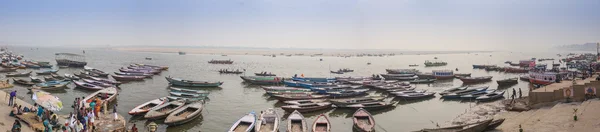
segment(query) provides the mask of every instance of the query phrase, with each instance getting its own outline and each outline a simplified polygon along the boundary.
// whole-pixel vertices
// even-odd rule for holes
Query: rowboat
[[[434,97],[435,93],[436,92],[425,92],[421,93],[410,93],[400,94],[396,94],[396,97],[398,97],[405,100],[410,100],[421,99]]]
[[[322,102],[320,103],[303,104],[297,105],[291,105],[281,106],[282,109],[288,112],[298,111],[301,112],[309,112],[321,110],[325,109],[330,108],[332,104],[329,102]]]
[[[35,83],[22,79],[17,79],[13,78],[13,82],[16,84],[24,85],[29,86],[31,86],[35,84]]]
[[[140,73],[130,73],[118,72],[114,72],[115,75],[128,76],[141,76],[152,77],[153,75],[154,74]]]
[[[344,74],[344,72],[340,71],[330,71],[330,73],[337,74]]]
[[[98,75],[102,77],[107,77],[109,74],[105,72],[91,67],[85,66],[84,65],[84,70]]]
[[[434,78],[439,80],[448,79],[452,79],[456,76],[455,75],[453,70],[432,70],[432,74]]]
[[[39,90],[32,90],[32,100],[36,101],[34,102],[40,105],[45,109],[54,112],[60,111],[63,107],[63,105],[59,98],[50,94],[50,93]]]
[[[256,114],[253,112],[248,113],[250,114],[245,115],[242,117],[236,122],[235,122],[229,130],[229,132],[250,132],[255,129],[254,128],[256,123]]]
[[[489,93],[492,93],[496,91],[494,90],[493,90],[487,89],[489,90],[479,91],[475,91],[467,93],[462,94],[460,97],[460,98],[465,99],[476,99],[478,97],[485,95]]]
[[[309,91],[303,91],[297,90],[299,91],[266,91],[266,94],[270,96],[277,95],[295,94],[315,94],[315,92]]]
[[[307,123],[303,115],[299,112],[298,111],[294,111],[288,116],[287,121],[287,132],[308,132],[308,128]]]
[[[66,80],[69,78],[65,78],[64,76],[61,76],[57,74],[51,74],[51,77],[56,79],[59,80]]]
[[[70,74],[66,74],[65,72],[64,77],[71,80],[79,80],[80,78],[76,76]]]
[[[418,73],[418,70],[414,69],[386,69],[386,72],[390,74],[414,74]]]
[[[423,83],[432,83],[436,81],[438,79],[417,79],[409,81],[410,83],[414,83],[418,84]]]
[[[423,129],[416,132],[483,132],[492,121],[492,119],[488,119],[490,120],[487,120],[475,123],[463,125],[453,126],[440,128],[430,129]]]
[[[152,120],[161,119],[166,117],[170,114],[179,109],[185,106],[185,101],[183,100],[176,100],[178,101],[174,101],[163,104],[156,107],[147,112],[144,118]]]
[[[375,121],[373,117],[367,110],[360,108],[353,114],[353,129],[360,132],[374,132],[375,130],[375,125],[376,127]]]
[[[171,96],[167,96],[167,99],[172,100],[185,100],[187,102],[193,102],[202,101],[208,98],[207,96],[195,97],[196,98],[192,97],[183,97]]]
[[[330,97],[326,95],[321,95],[303,94],[284,94],[282,95],[275,95],[271,96],[274,97],[281,101],[295,100],[299,100],[316,99],[322,99]]]
[[[40,83],[33,85],[31,89],[38,89],[47,91],[54,90],[62,90],[66,88],[66,86],[71,82],[69,81],[46,81],[48,82]]]
[[[213,64],[231,64],[235,61],[229,60],[211,60],[209,61],[208,62],[208,63]]]
[[[528,75],[523,75],[525,76],[520,76],[519,78],[520,80],[529,82],[531,77]]]
[[[434,73],[417,73],[416,75],[421,79],[432,79],[436,77],[432,74]]]
[[[486,128],[485,130],[488,131],[494,130],[495,129],[503,123],[505,119],[503,118],[501,119],[493,120]]]
[[[0,71],[0,73],[3,73],[14,72],[18,69],[16,68],[1,68]]]
[[[325,87],[320,87],[312,88],[311,90],[316,92],[320,94],[325,94],[335,92],[340,92],[352,90],[353,91],[367,91],[370,89],[357,89],[363,86],[359,86],[341,85],[337,85],[339,86]]]
[[[497,82],[499,86],[503,86],[516,84],[518,83],[518,79],[516,78],[508,78],[510,79],[498,80]]]
[[[276,74],[266,73],[253,73],[257,76],[276,76]]]
[[[361,97],[359,98],[340,99],[332,99],[330,100],[334,105],[338,106],[342,106],[356,104],[361,103],[376,102],[381,101],[385,99],[384,97]]]
[[[280,77],[272,76],[240,76],[241,79],[245,82],[253,84],[266,85],[277,84],[281,84],[284,79]]]
[[[315,120],[313,124],[312,131],[315,132],[330,132],[331,130],[331,124],[328,118],[324,114],[320,114]]]
[[[205,97],[209,95],[209,93],[208,92],[200,93],[195,93],[181,92],[169,91],[170,95],[179,97],[192,98],[196,98]]]
[[[45,76],[43,77],[44,81],[58,81],[58,79],[54,78],[51,76]]]
[[[108,79],[102,78],[90,77],[88,78],[93,80],[102,82],[112,84],[118,86],[122,83],[121,82]]]
[[[480,77],[464,77],[458,78],[462,81],[464,82],[462,83],[477,83],[481,82],[492,81],[490,80],[494,77],[492,76],[484,76]]]
[[[270,108],[266,110],[261,112],[261,114],[258,119],[256,123],[257,124],[255,127],[255,132],[277,132],[280,123],[280,119],[279,116],[273,108]]]
[[[485,86],[481,87],[471,87],[467,89],[463,90],[461,90],[451,93],[442,95],[443,98],[450,99],[455,98],[459,98],[463,95],[464,95],[474,92],[482,91],[486,91],[488,88],[488,86]]]
[[[168,70],[169,67],[165,66],[159,66],[144,64],[131,64],[133,65],[143,67],[151,67],[163,70]]]
[[[89,104],[93,101],[97,99],[99,99],[101,100],[101,104],[95,104],[98,105],[102,105],[105,103],[109,104],[108,103],[116,100],[117,96],[118,93],[116,88],[112,87],[109,87],[95,92],[87,96],[83,99],[84,103],[84,105],[86,108],[90,108],[90,106]]]
[[[49,75],[53,73],[56,73],[60,70],[56,69],[53,69],[49,70],[41,70],[35,73],[38,75]]]
[[[418,79],[418,76],[414,75],[410,76],[392,76],[389,74],[385,75],[387,74],[382,74],[381,76],[388,80],[411,80]]]
[[[156,74],[160,73],[160,71],[148,69],[128,69],[123,68],[119,69],[120,72],[129,73],[143,73],[152,74]]]
[[[260,86],[266,91],[288,91],[293,90],[291,91],[299,90],[308,91],[312,91],[309,89],[298,88],[292,87],[288,87],[272,86],[268,87],[264,86]]]
[[[38,83],[44,82],[42,80],[42,79],[39,78],[35,76],[30,76],[30,78],[31,82]]]
[[[31,76],[29,75],[33,72],[31,71],[27,72],[19,73],[10,73],[5,76],[7,77],[24,77]]]
[[[376,110],[388,108],[396,106],[396,102],[387,103],[382,101],[378,101],[380,102],[376,102],[360,103],[351,105],[341,106],[343,108],[348,108],[357,109],[362,108],[368,110]]]
[[[505,97],[504,96],[505,91],[497,91],[495,92],[486,94],[482,96],[477,97],[476,100],[481,102],[492,101],[498,99]]]
[[[424,64],[426,67],[437,66],[443,66],[447,65],[447,62],[437,62],[425,61]]]
[[[460,86],[462,87],[456,87],[447,89],[442,92],[438,93],[441,95],[443,95],[456,92],[456,91],[463,90],[467,89],[469,87]]]
[[[315,103],[327,102],[329,100],[325,99],[315,99],[311,100],[298,100],[284,101],[285,104],[294,105],[308,104]]]
[[[366,92],[370,89],[364,89],[362,90],[349,90],[333,92],[327,92],[328,95],[333,98],[345,98],[349,97],[360,96],[367,95],[367,93]]]
[[[470,77],[471,75],[471,73],[454,73],[454,76],[457,77]]]
[[[156,108],[156,107],[161,105],[169,101],[170,100],[165,97],[160,98],[156,99],[155,99],[142,104],[137,106],[128,112],[128,114],[133,115],[145,114],[146,113],[152,109]]]
[[[83,81],[84,82],[94,85],[102,87],[116,87],[116,86],[111,84],[98,81],[87,79],[82,79]]]
[[[426,90],[409,90],[405,91],[402,91],[390,92],[390,94],[399,95],[407,94],[412,93],[424,93],[428,91]]]
[[[196,102],[189,104],[188,104],[177,110],[169,114],[166,118],[164,122],[166,124],[170,126],[180,125],[191,121],[201,116],[201,111],[203,110],[203,106],[204,102],[200,101],[201,102]]]
[[[191,93],[194,94],[208,94],[208,92],[200,90],[196,90],[190,89],[181,88],[169,87],[170,91],[173,92]]]
[[[147,77],[143,76],[127,76],[115,75],[111,75],[115,80],[120,81],[142,81]]]
[[[75,85],[79,88],[83,88],[89,90],[100,90],[105,88],[100,86],[99,86],[88,83],[81,81],[73,81]]]
[[[218,72],[221,74],[242,74],[243,72],[244,71],[236,70],[219,70]]]
[[[218,87],[222,85],[224,83],[222,82],[214,82],[202,81],[198,81],[186,80],[177,78],[173,78],[169,76],[164,78],[168,81],[170,85],[176,86],[193,87]]]
[[[405,88],[391,89],[386,90],[386,91],[391,93],[392,92],[402,92],[409,91],[413,91],[417,88],[413,87],[409,87],[411,88]]]

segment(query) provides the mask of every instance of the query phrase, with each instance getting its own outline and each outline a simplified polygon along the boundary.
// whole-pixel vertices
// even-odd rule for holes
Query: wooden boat
[[[308,104],[317,103],[328,102],[328,100],[326,99],[315,99],[311,100],[298,100],[284,101],[285,104],[294,105]]]
[[[111,75],[115,80],[120,81],[142,81],[147,77],[143,76],[127,76],[115,75]]]
[[[5,76],[7,77],[27,77],[31,75],[32,71],[28,71],[30,72],[16,73],[10,73]]]
[[[185,106],[185,101],[183,100],[178,100],[170,102],[158,106],[154,108],[147,112],[144,118],[152,120],[160,119],[164,118],[168,116],[172,113]]]
[[[288,116],[287,121],[287,132],[308,132],[308,128],[307,123],[303,115],[299,112],[298,111],[294,111]]]
[[[303,91],[297,90],[299,91],[266,91],[266,94],[270,96],[277,95],[295,94],[308,94],[313,95],[311,94],[316,94],[315,92],[309,91]]]
[[[42,70],[35,73],[38,75],[49,75],[55,73],[56,73],[60,70],[56,69],[51,69],[53,70]]]
[[[519,78],[520,80],[529,82],[531,77],[528,75],[523,75],[525,76],[520,76]]]
[[[128,76],[141,76],[152,77],[153,75],[154,74],[142,73],[130,73],[118,72],[114,72],[115,75]]]
[[[481,102],[492,101],[498,99],[505,97],[504,96],[505,91],[497,91],[495,92],[489,93],[482,96],[477,97],[476,100]]]
[[[331,124],[328,118],[324,114],[320,114],[315,120],[313,124],[312,131],[313,132],[330,132],[331,130]]]
[[[413,91],[417,88],[413,87],[409,87],[411,88],[406,88],[392,89],[386,90],[386,91],[391,93],[394,92],[400,92]]]
[[[357,96],[361,96],[368,95],[368,93],[365,93],[370,89],[365,89],[363,90],[347,90],[332,92],[327,92],[328,95],[332,98],[344,98]]]
[[[322,99],[330,97],[326,95],[321,95],[303,94],[285,94],[283,95],[275,95],[271,96],[274,97],[281,101],[295,100],[299,100],[316,99]]]
[[[483,91],[475,91],[462,94],[461,94],[460,98],[463,99],[476,99],[476,98],[490,93],[494,93],[496,91],[494,90],[487,90]]]
[[[442,95],[443,98],[450,99],[455,98],[459,98],[463,95],[465,95],[473,92],[480,91],[485,91],[490,87],[486,86],[481,86],[483,87],[470,87],[468,88],[463,90],[459,90],[451,93],[445,94]]]
[[[35,83],[22,79],[17,79],[13,78],[13,83],[27,86],[31,86],[35,84]]]
[[[531,70],[524,68],[516,68],[506,67],[508,68],[504,68],[504,72],[509,73],[527,73]]]
[[[261,112],[261,114],[258,119],[255,126],[255,132],[278,132],[279,124],[280,124],[280,120],[279,116],[273,108],[270,108],[266,110]]]
[[[342,106],[356,104],[361,103],[376,102],[381,101],[385,99],[385,97],[361,97],[359,98],[341,99],[333,99],[329,100],[335,105],[338,106]]]
[[[229,60],[211,60],[209,61],[208,62],[208,63],[213,64],[231,64],[235,61]]]
[[[310,89],[298,88],[292,87],[288,87],[272,86],[268,86],[270,87],[265,86],[261,86],[261,88],[262,88],[266,91],[291,91],[300,90],[307,91],[311,91]]]
[[[32,90],[32,100],[34,100],[37,104],[41,105],[44,109],[49,110],[53,112],[57,112],[61,110],[63,107],[63,105],[59,98],[50,94],[50,93],[39,90]]]
[[[63,76],[62,76],[55,74],[51,74],[51,77],[56,79],[59,80],[68,80],[68,78],[66,78]]]
[[[284,80],[284,79],[280,77],[270,76],[240,76],[241,79],[245,82],[253,84],[264,85],[278,84],[282,84]]]
[[[493,120],[486,128],[485,130],[488,131],[494,130],[495,129],[503,123],[505,119],[503,118],[501,119]]]
[[[181,92],[169,91],[170,95],[180,97],[190,98],[194,98],[205,97],[209,95],[209,93],[208,92],[200,93],[193,93],[185,92]]]
[[[79,80],[80,78],[76,76],[70,74],[66,74],[65,72],[64,76],[66,79],[73,80]]]
[[[169,76],[164,78],[168,81],[170,85],[176,86],[193,87],[218,87],[222,85],[224,83],[222,82],[217,82],[199,81],[194,81],[181,79],[177,78],[173,78]]]
[[[160,73],[160,71],[149,69],[128,69],[123,68],[119,69],[120,72],[129,73],[139,73],[152,74],[156,74]]]
[[[281,106],[282,109],[288,112],[298,111],[301,112],[311,112],[325,109],[330,108],[332,104],[329,102],[323,102],[319,103],[304,104],[296,105],[291,105]]]
[[[415,67],[420,66],[416,64],[412,64],[408,66],[411,67]]]
[[[330,71],[330,73],[337,74],[344,74],[344,72],[340,71]]]
[[[410,93],[400,94],[396,94],[395,93],[396,97],[406,100],[412,100],[428,98],[434,97],[435,93],[436,92],[425,92],[421,93],[417,92],[418,93]]]
[[[457,91],[464,90],[468,88],[469,87],[460,86],[462,87],[456,87],[447,89],[442,92],[438,93],[441,95],[443,95],[456,92]]]
[[[207,96],[203,96],[194,98],[186,97],[185,97],[169,96],[166,97],[170,100],[185,100],[187,102],[195,102],[204,100],[208,98]]]
[[[475,123],[463,125],[447,127],[431,129],[423,129],[417,132],[483,132],[491,122],[492,120],[493,119],[488,119],[490,120],[487,120]]]
[[[62,90],[68,87],[65,87],[71,82],[69,81],[46,81],[48,82],[40,83],[33,85],[31,89],[35,89],[46,90]]]
[[[353,129],[359,132],[374,132],[376,124],[374,118],[367,110],[360,108],[353,114]]]
[[[164,70],[168,70],[169,67],[165,66],[159,66],[144,64],[133,64],[131,65],[142,67],[150,67],[159,69]]]
[[[198,101],[200,102],[196,102],[189,104],[188,104],[177,110],[169,114],[166,118],[164,122],[166,124],[170,126],[180,125],[191,121],[201,116],[201,111],[203,110],[203,106],[204,102],[202,101]]]
[[[253,73],[257,76],[276,76],[276,74],[273,74],[264,72],[262,73]]]
[[[421,79],[435,79],[435,76],[434,78],[433,73],[417,73],[416,75]]]
[[[101,104],[95,104],[98,105],[102,105],[105,103],[107,103],[115,101],[118,93],[117,88],[111,87],[110,88],[106,88],[95,92],[91,94],[90,94],[83,99],[84,103],[84,105],[86,108],[90,108],[90,106],[89,104],[93,101],[97,99],[99,99],[101,100]]]
[[[428,67],[435,66],[443,66],[447,65],[447,62],[437,62],[425,61],[424,65]]]
[[[516,84],[518,83],[518,79],[516,78],[508,78],[510,79],[498,80],[497,82],[499,86],[503,86]]]
[[[45,76],[43,77],[44,81],[58,81],[58,79],[54,78],[51,76]]]
[[[30,76],[30,78],[31,82],[38,83],[44,82],[42,80],[42,79],[39,78],[35,76]]]
[[[484,69],[490,67],[498,67],[495,65],[472,65],[473,67],[473,69]]]
[[[83,79],[82,78],[83,82],[98,86],[103,87],[116,87],[116,86],[111,84],[98,81],[87,79]]]
[[[471,73],[454,73],[455,78],[466,77],[470,77],[471,75]]]
[[[97,69],[90,67],[84,66],[84,70],[98,75],[102,77],[107,77],[109,74],[105,72],[98,69]]]
[[[253,112],[248,113],[250,114],[245,115],[242,117],[236,122],[235,122],[229,130],[229,132],[249,132],[253,131],[256,123],[256,114]]]
[[[418,73],[418,70],[414,69],[386,69],[386,72],[390,74],[414,74]]]
[[[462,81],[464,82],[462,83],[477,83],[481,82],[492,81],[490,80],[494,77],[492,76],[484,76],[480,77],[464,77],[458,78]]]
[[[343,108],[348,108],[357,109],[362,108],[368,110],[376,110],[388,108],[396,106],[397,103],[395,102],[388,103],[381,101],[377,102],[360,103],[351,105],[341,106]]]
[[[153,109],[169,101],[169,99],[165,97],[160,98],[156,99],[155,99],[142,104],[135,107],[127,113],[130,115],[137,115],[144,114]]]
[[[414,76],[395,76],[388,74],[381,74],[381,76],[387,80],[411,80],[418,79],[418,76],[412,75]]]
[[[16,68],[1,68],[0,71],[0,73],[3,73],[14,72],[18,69]]]
[[[453,70],[434,70],[433,69],[432,74],[434,78],[439,80],[448,79],[453,79],[455,75]]]
[[[419,84],[424,83],[433,83],[438,79],[417,79],[409,81],[411,83]]]
[[[102,82],[112,84],[118,86],[122,83],[121,82],[108,79],[102,78],[90,77],[88,78],[93,80]]]
[[[222,74],[242,74],[243,72],[244,71],[236,70],[229,70],[225,69],[227,70],[219,70],[218,72]]]
[[[99,86],[88,83],[81,81],[73,81],[75,85],[79,88],[83,88],[89,90],[100,90],[105,88],[100,86]]]

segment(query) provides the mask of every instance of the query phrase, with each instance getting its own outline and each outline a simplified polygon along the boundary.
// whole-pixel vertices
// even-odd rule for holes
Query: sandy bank
[[[9,98],[10,98],[6,91],[0,91],[0,114],[0,130],[5,130],[7,131],[12,129],[12,124],[14,123],[15,117],[13,117],[9,116],[10,111],[12,111],[12,107],[8,105]],[[16,99],[15,103],[22,106],[23,107],[32,107],[32,105],[20,99]],[[30,128],[24,123],[24,122],[21,122],[23,132],[31,132],[34,130]],[[17,91],[20,92],[25,92],[23,91]]]

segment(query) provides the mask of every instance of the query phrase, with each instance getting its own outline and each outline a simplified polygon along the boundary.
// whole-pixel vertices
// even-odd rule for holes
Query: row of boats
[[[268,109],[263,111],[257,116],[256,112],[251,112],[243,116],[237,121],[235,122],[229,130],[229,132],[275,132],[279,131],[279,126],[282,124],[279,115],[272,107]],[[327,116],[321,113],[313,122],[310,130],[309,127],[308,122],[301,112],[297,111],[293,111],[286,119],[287,126],[286,131],[289,132],[330,132],[332,128],[331,122]],[[361,132],[374,132],[375,130],[376,123],[372,115],[366,110],[361,108],[357,110],[352,116],[353,126],[352,125],[353,130]]]

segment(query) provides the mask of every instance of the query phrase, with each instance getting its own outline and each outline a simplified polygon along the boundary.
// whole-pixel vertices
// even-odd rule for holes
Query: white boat
[[[256,123],[257,124],[255,127],[255,132],[277,132],[280,121],[279,115],[276,112],[273,108],[270,108],[262,112],[258,119]]]
[[[128,114],[133,115],[145,114],[146,113],[152,109],[165,103],[169,101],[170,100],[165,97],[160,98],[156,99],[155,99],[142,104],[134,108],[128,112]]]
[[[235,122],[229,130],[229,132],[250,132],[255,129],[254,128],[256,121],[256,115],[254,112],[250,112],[250,113],[242,117],[236,122]]]

